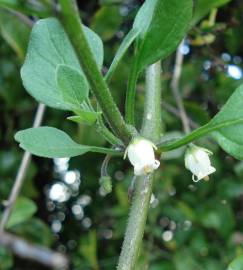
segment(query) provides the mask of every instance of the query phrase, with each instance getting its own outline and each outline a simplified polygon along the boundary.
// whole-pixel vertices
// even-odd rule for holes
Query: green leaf
[[[9,12],[4,10],[0,10],[0,28],[1,34],[5,40],[12,48],[16,53],[22,62],[24,59],[25,53],[30,32],[30,27],[22,21],[16,16]]]
[[[138,72],[142,70],[147,66],[161,59],[165,58],[173,52],[183,38],[187,30],[192,14],[192,0],[186,0],[181,1],[173,0],[147,0],[141,8],[135,20],[133,27],[140,29],[139,43],[137,52],[135,56],[135,60]]]
[[[205,203],[198,207],[197,211],[198,215],[198,222],[200,222],[205,228],[214,229],[215,229],[220,236],[224,237],[229,236],[234,228],[235,224],[234,215],[232,211],[232,209],[228,204],[224,205],[220,200],[215,198],[210,198],[212,199],[208,199]]]
[[[243,84],[240,87],[236,89],[227,102],[216,116],[207,124],[195,130],[191,133],[181,139],[177,140],[173,142],[169,142],[159,145],[160,150],[165,151],[169,151],[175,149],[192,141],[208,134],[212,132],[212,135],[223,149],[228,153],[238,159],[243,159],[243,109],[242,105],[243,95]]]
[[[96,33],[86,26],[83,25],[84,31],[85,34],[89,45],[92,53],[97,64],[100,69],[102,68],[104,59],[104,52],[103,43],[101,39]]]
[[[39,127],[37,128],[31,128],[27,129],[17,132],[15,136],[15,140],[19,142],[21,148],[34,154],[38,156],[52,158],[71,157],[84,154],[90,151],[95,152],[115,154],[116,155],[121,153],[116,150],[92,146],[82,145],[76,143],[64,132],[55,128],[49,127]]]
[[[242,255],[238,257],[231,262],[227,269],[228,270],[242,270],[243,266],[243,257]]]
[[[57,86],[61,92],[64,102],[69,103],[71,107],[73,107],[77,109],[80,109],[80,104],[85,101],[88,97],[89,90],[89,86],[87,81],[84,75],[78,70],[72,68],[68,66],[62,64],[57,66],[56,75]]]
[[[1,270],[8,270],[13,269],[14,261],[13,254],[8,250],[1,246],[0,247],[0,262]]]
[[[38,17],[45,17],[49,16],[50,12],[50,10],[45,8],[39,2],[37,6],[35,3],[31,3],[31,1],[10,0],[0,0],[0,7],[1,7],[14,10],[15,11],[20,12],[27,15],[34,15]]]
[[[138,29],[140,33],[140,37],[144,37],[149,27],[152,20],[155,7],[158,1],[156,0],[149,0],[151,1],[146,0],[139,10],[135,18],[133,25],[133,29]]]
[[[88,232],[89,233],[80,239],[80,243],[78,249],[79,251],[87,261],[91,267],[93,269],[97,269],[99,268],[98,264],[97,255],[97,238],[96,231],[92,230]]]
[[[13,210],[10,216],[9,220],[7,224],[7,228],[10,228],[21,223],[22,223],[27,220],[30,219],[37,210],[37,208],[34,202],[31,200],[27,198],[23,197],[19,197],[16,202],[14,206]]]
[[[107,41],[113,37],[119,29],[119,27],[122,22],[122,17],[120,11],[120,9],[118,5],[105,5],[107,6],[102,6],[95,14],[92,20],[92,22],[90,26],[93,30],[100,35],[103,41]]]
[[[100,112],[83,111],[77,111],[78,115],[67,117],[67,119],[77,123],[83,123],[88,125],[92,125],[96,122],[98,118],[101,114]]]
[[[49,18],[47,19],[39,20],[34,26],[31,33],[26,59],[21,71],[21,76],[26,90],[37,100],[51,107],[65,110],[69,110],[69,104],[66,104],[61,93],[56,84],[56,68],[61,64],[69,66],[77,70],[82,73],[78,60],[70,42],[62,26],[56,18]],[[103,62],[103,47],[102,42],[96,34],[88,28],[84,26],[85,33],[94,56],[99,67],[101,67]]]
[[[219,129],[212,134],[222,148],[228,153],[238,159],[243,160],[243,109],[242,105],[243,97],[243,85],[241,85],[231,96],[227,102],[216,116],[210,121],[210,125],[213,126],[222,123],[230,121],[238,120],[239,122],[238,124],[232,125],[225,127]]]
[[[54,238],[50,228],[41,220],[37,218],[33,217],[27,221],[20,224],[11,229],[11,231],[27,240],[41,245],[48,246],[50,247],[53,243],[54,242]]]
[[[194,15],[193,13],[192,25],[194,25],[210,12],[213,8],[217,8],[221,6],[226,4],[232,0],[196,0],[195,2]]]
[[[119,63],[130,46],[138,35],[139,33],[139,29],[132,28],[123,40],[117,52],[105,77],[108,82],[116,69]]]

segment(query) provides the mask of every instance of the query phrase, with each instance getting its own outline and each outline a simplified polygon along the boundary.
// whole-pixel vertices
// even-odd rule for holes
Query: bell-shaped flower
[[[185,156],[185,167],[192,172],[193,176],[192,177],[193,181],[196,182],[200,181],[202,179],[207,179],[209,175],[215,172],[216,170],[212,165],[211,167],[211,162],[209,156],[213,153],[207,149],[194,145],[190,145],[186,151]]]
[[[152,172],[159,167],[160,163],[159,161],[155,159],[154,149],[156,149],[156,146],[150,141],[146,139],[142,138],[135,138],[129,145],[126,150],[124,157],[125,158],[128,154],[128,158],[131,163],[134,167],[134,174],[137,175],[144,175],[148,174]]]

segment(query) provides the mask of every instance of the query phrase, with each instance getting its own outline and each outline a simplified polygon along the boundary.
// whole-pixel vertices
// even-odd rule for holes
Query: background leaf
[[[228,270],[241,270],[243,266],[243,256],[240,256],[238,257],[232,261],[227,269]]]
[[[214,8],[217,8],[225,4],[226,4],[232,0],[196,0],[195,3],[194,12],[193,14],[192,25],[194,25],[199,21],[206,15]]]
[[[95,14],[92,21],[92,22],[90,26],[93,30],[100,35],[103,41],[107,41],[111,39],[116,33],[119,28],[119,27],[122,22],[122,17],[120,13],[119,7],[114,5],[108,5],[101,7]]]
[[[85,238],[81,238],[81,239],[79,247],[79,251],[87,261],[92,268],[93,269],[99,269],[97,257],[97,240],[96,231],[93,230],[88,232],[90,233]]]
[[[16,53],[22,62],[24,60],[25,52],[27,45],[30,32],[30,27],[22,21],[20,19],[9,12],[5,10],[0,10],[0,29],[1,33],[5,40],[6,40]]]
[[[8,250],[0,246],[0,255],[1,269],[5,270],[9,269],[13,269],[14,260],[13,257],[12,253]]]
[[[34,202],[31,200],[27,198],[23,197],[19,197],[16,202],[14,206],[13,210],[10,216],[9,220],[7,224],[7,228],[10,228],[24,222],[32,217],[33,215],[37,210],[37,208]]]

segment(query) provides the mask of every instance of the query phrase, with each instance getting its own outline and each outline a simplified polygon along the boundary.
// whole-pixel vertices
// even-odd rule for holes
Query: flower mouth
[[[192,172],[192,179],[194,182],[198,182],[202,179],[208,180],[209,178],[208,176],[216,171],[216,170],[211,164],[210,158],[209,157],[213,154],[209,150],[195,145],[191,145],[187,150],[185,156],[185,167]]]
[[[209,175],[215,172],[217,170],[214,167],[210,166],[207,171],[203,172],[198,172],[198,174],[197,175],[193,174],[192,179],[194,182],[198,182],[203,179],[207,181],[209,180]]]

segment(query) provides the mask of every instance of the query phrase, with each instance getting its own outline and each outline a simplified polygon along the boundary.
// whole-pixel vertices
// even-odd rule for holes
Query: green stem
[[[145,102],[145,106],[143,119],[142,132],[143,136],[151,140],[155,143],[160,139],[161,131],[161,65],[159,61],[158,63],[152,65],[147,69],[146,74],[146,85]]]
[[[141,245],[145,227],[148,211],[152,190],[153,176],[151,175],[145,179],[145,177],[140,177],[136,178],[135,187],[135,192],[130,213],[127,227],[123,244],[122,249],[119,260],[117,270],[133,270],[135,267],[139,253]]]
[[[106,148],[93,146],[89,146],[89,151],[96,153],[99,153],[112,155],[117,156],[121,156],[123,155],[123,151],[110,148]]]
[[[110,144],[115,145],[122,145],[122,142],[111,132],[110,131],[105,125],[106,124],[104,124],[102,119],[98,119],[96,126],[97,132],[99,132]]]
[[[122,145],[121,139],[120,141],[105,125],[103,121],[103,119],[101,115],[100,117],[98,117],[96,124],[96,128],[97,132],[101,134],[110,144],[115,145]],[[91,110],[93,112],[101,111],[100,110],[98,105],[97,111],[95,110],[94,109],[91,103],[89,98],[86,99],[88,100],[84,103],[87,103],[88,109],[89,110]]]
[[[135,120],[134,112],[135,110],[135,103],[136,89],[136,85],[138,77],[137,67],[136,62],[135,62],[132,67],[128,82],[128,85],[126,94],[125,113],[125,118],[127,123],[134,126]]]
[[[103,112],[106,119],[118,137],[127,145],[130,141],[132,136],[130,131],[126,125],[112,97],[108,87],[101,73],[98,68],[89,46],[83,30],[77,7],[76,1],[72,0],[59,0],[61,7],[61,17],[63,25],[75,50],[80,63],[85,74],[90,84],[92,90]]]
[[[130,214],[123,244],[122,249],[117,268],[119,270],[133,270],[135,267],[137,259],[138,258],[143,236],[152,192],[153,182],[153,173],[148,176],[141,176],[136,179],[135,187],[135,191]],[[142,135],[155,143],[160,138],[160,133],[161,119],[161,108],[160,104],[157,100],[161,95],[160,75],[161,71],[161,63],[157,62],[147,68],[146,79],[146,95],[147,99],[145,105],[145,112],[143,122]],[[154,118],[149,120],[146,116],[149,112]]]

